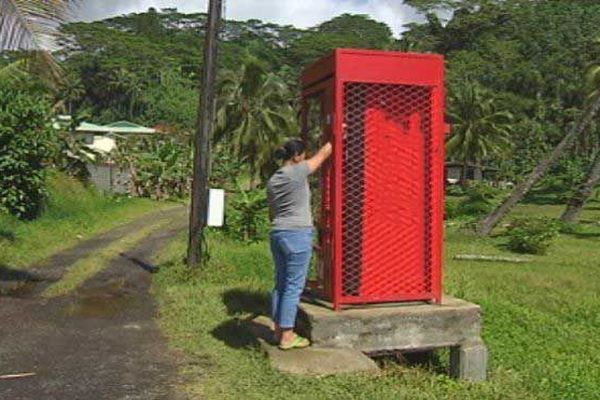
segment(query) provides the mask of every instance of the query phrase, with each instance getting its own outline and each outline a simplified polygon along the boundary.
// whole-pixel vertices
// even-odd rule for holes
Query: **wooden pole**
[[[188,255],[187,260],[189,267],[197,267],[202,259],[201,240],[207,217],[208,183],[208,174],[210,162],[210,151],[209,144],[211,135],[213,131],[215,112],[215,87],[218,46],[218,36],[221,22],[222,0],[209,0],[208,19],[204,47],[204,62],[202,71],[197,129],[194,141],[194,160],[189,230]]]

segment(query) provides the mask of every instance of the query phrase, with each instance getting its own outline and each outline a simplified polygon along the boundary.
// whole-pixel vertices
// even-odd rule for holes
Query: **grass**
[[[85,187],[75,180],[54,172],[48,179],[50,196],[47,211],[35,221],[21,221],[6,215],[0,215],[0,264],[15,269],[19,269],[43,259],[54,253],[116,226],[129,222],[148,212],[159,208],[173,206],[167,203],[159,203],[144,199],[134,199],[123,197],[107,197],[92,189]]]
[[[52,298],[68,294],[76,289],[87,280],[94,276],[103,270],[122,253],[133,247],[142,241],[151,233],[169,225],[173,221],[164,219],[145,226],[134,233],[109,245],[98,252],[82,259],[72,265],[60,280],[47,288],[41,295],[46,298]]]
[[[432,369],[387,363],[379,376],[356,375],[321,378],[310,378],[284,375],[274,371],[257,348],[252,336],[241,327],[238,321],[256,312],[266,312],[272,277],[271,260],[266,243],[244,244],[233,242],[214,232],[210,240],[212,258],[204,273],[191,273],[180,262],[185,249],[185,237],[175,241],[163,255],[154,287],[160,302],[162,326],[174,345],[188,356],[188,364],[184,372],[189,379],[187,390],[191,395],[209,399],[281,399],[573,399],[600,399],[600,312],[600,245],[600,226],[583,225],[574,235],[562,235],[545,256],[531,256],[532,262],[525,264],[511,264],[453,260],[454,254],[510,254],[501,247],[505,237],[477,238],[453,225],[447,229],[446,244],[445,288],[448,293],[480,304],[484,311],[484,338],[491,352],[490,380],[486,383],[472,384],[453,381],[436,370],[448,366],[444,356],[436,369]],[[525,205],[516,210],[515,215],[559,215],[561,207]],[[584,214],[583,219],[600,221],[600,210],[593,202]]]

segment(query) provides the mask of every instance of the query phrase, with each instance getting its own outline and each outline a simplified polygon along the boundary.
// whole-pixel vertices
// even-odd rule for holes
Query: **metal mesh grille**
[[[430,238],[431,218],[430,214],[431,194],[430,158],[428,152],[432,141],[431,89],[421,86],[355,83],[346,83],[344,89],[344,127],[342,237],[342,292],[344,297],[368,298],[417,297],[431,292]]]

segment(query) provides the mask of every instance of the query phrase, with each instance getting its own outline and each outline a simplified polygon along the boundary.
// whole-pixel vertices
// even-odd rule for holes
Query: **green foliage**
[[[576,234],[580,232],[581,228],[581,226],[577,223],[568,222],[564,222],[559,220],[557,223],[558,223],[559,231],[561,234]]]
[[[545,254],[547,250],[554,240],[558,237],[560,229],[560,224],[555,220],[543,217],[541,218],[523,218],[513,221],[506,232],[508,239],[507,248],[512,251],[519,253],[540,254]]]
[[[254,189],[252,190],[244,190],[238,183],[238,191],[232,197],[227,208],[227,217],[225,231],[230,237],[243,241],[252,242],[266,238],[269,230],[268,205],[265,190]]]
[[[6,212],[23,219],[33,219],[41,213],[46,195],[44,184],[45,178],[44,163],[49,158],[54,142],[54,132],[50,124],[50,106],[44,99],[23,91],[0,86],[0,212]]]
[[[25,267],[47,258],[58,251],[74,245],[84,239],[90,238],[97,233],[127,222],[139,217],[145,213],[169,206],[165,204],[158,204],[145,199],[105,196],[91,187],[87,187],[78,180],[52,169],[48,169],[45,186],[48,193],[43,213],[33,221],[23,221],[12,216],[0,213],[0,265],[18,269]]]
[[[222,188],[228,191],[234,191],[238,190],[237,183],[243,170],[243,164],[233,155],[231,153],[227,147],[221,146],[215,146],[212,152],[210,182],[211,187],[216,188]]]
[[[456,216],[465,216],[478,217],[487,214],[492,210],[496,203],[497,198],[501,191],[485,182],[473,182],[466,188],[465,192],[466,196],[457,206],[455,213]]]
[[[445,201],[445,219],[453,219],[459,217],[459,205],[460,201],[455,197],[452,197],[446,196]]]
[[[289,51],[290,65],[297,67],[305,65],[327,54],[336,48],[345,47],[353,48],[382,49],[388,48],[393,44],[392,32],[386,24],[376,21],[365,15],[358,15],[344,14],[323,23],[291,43]]]
[[[466,192],[466,188],[460,185],[452,184],[454,185],[447,185],[446,188],[446,195],[449,196],[464,196]]]
[[[67,219],[75,215],[88,213],[96,208],[101,209],[108,206],[115,205],[123,201],[121,198],[113,198],[103,195],[93,187],[85,185],[79,180],[61,171],[54,169],[49,169],[47,174],[46,187],[48,192],[47,203],[43,216],[57,220],[63,219]]]
[[[57,103],[54,107],[69,115],[73,115],[76,106],[81,100],[85,94],[85,88],[79,77],[75,74],[71,74],[63,79],[57,93]]]
[[[1,0],[0,5],[1,12],[0,31],[0,52],[7,50],[23,50],[27,60],[26,66],[33,75],[47,80],[50,85],[55,85],[60,79],[60,69],[50,50],[58,33],[58,26],[66,20],[72,7],[76,1],[72,0],[55,0],[50,2],[42,0],[21,1],[17,0]],[[2,77],[7,71],[0,69],[0,76],[3,82],[7,81]]]
[[[191,147],[173,138],[151,137],[147,138],[121,138],[115,158],[118,164],[126,168],[129,172],[134,192],[139,196],[160,200],[176,198],[181,198],[189,193],[192,175],[191,152]]]
[[[562,160],[556,165],[552,169],[528,195],[525,201],[541,204],[564,204],[572,196],[577,184],[583,181],[586,169],[591,161],[585,158],[579,157],[568,158]]]
[[[490,3],[494,1],[476,0],[405,0],[406,4],[416,8],[421,11],[425,12],[443,9],[448,9],[450,10],[458,8],[465,8],[472,7],[473,5]]]
[[[297,119],[291,104],[292,97],[287,86],[276,74],[267,72],[263,63],[254,58],[248,58],[237,73],[227,73],[223,80],[221,88],[221,103],[217,115],[217,132],[215,137],[216,141],[227,148],[241,162],[247,165],[253,187],[256,178],[266,179],[273,171],[273,163],[272,154],[286,135],[296,135],[299,130],[297,126]]]
[[[475,202],[480,201],[487,202],[491,202],[502,192],[493,186],[486,182],[474,182],[468,186],[465,192],[468,200]]]
[[[450,1],[454,13],[445,25],[434,15],[429,15],[424,23],[411,25],[400,42],[405,49],[443,53],[448,61],[449,94],[458,93],[466,81],[476,81],[492,92],[497,110],[509,110],[513,117],[511,140],[513,149],[505,161],[495,155],[489,161],[502,169],[502,176],[515,181],[532,169],[548,149],[555,146],[570,126],[581,114],[593,77],[586,84],[585,73],[600,57],[600,46],[596,45],[597,27],[600,22],[600,5],[596,2],[564,1]],[[590,156],[599,145],[597,126],[591,126],[584,134],[580,142],[567,155]],[[412,4],[423,6],[429,12],[444,1],[416,1]]]
[[[472,82],[464,82],[455,87],[450,96],[448,116],[454,132],[447,142],[448,155],[453,159],[461,161],[465,166],[472,162],[478,165],[492,158],[502,158],[512,146],[510,134],[511,130],[512,114],[498,109],[498,102],[491,92]],[[466,171],[463,170],[461,180],[464,184]]]
[[[190,132],[194,131],[197,120],[198,98],[199,94],[198,90],[190,79],[185,77],[181,72],[166,71],[161,73],[160,81],[149,85],[143,95],[144,111],[142,119],[151,126],[162,123],[180,129]]]
[[[558,142],[573,121],[579,117],[586,95],[595,82],[592,69],[586,84],[585,73],[600,57],[600,45],[596,44],[597,28],[600,23],[600,6],[593,2],[547,2],[462,0],[422,1],[410,2],[422,11],[429,12],[441,6],[454,10],[446,23],[433,13],[426,15],[422,22],[409,25],[401,40],[395,43],[388,26],[366,16],[345,14],[307,30],[255,20],[225,22],[221,41],[220,68],[223,91],[219,100],[220,108],[227,108],[228,135],[240,128],[235,136],[241,141],[234,145],[231,135],[223,141],[237,147],[248,168],[254,168],[253,176],[267,175],[272,166],[268,159],[277,138],[264,125],[269,123],[255,109],[282,111],[260,103],[264,101],[249,93],[231,102],[234,82],[244,80],[240,67],[253,58],[260,60],[261,79],[272,74],[292,89],[279,104],[294,104],[298,74],[302,67],[336,47],[387,48],[443,53],[448,61],[449,105],[454,134],[449,143],[449,155],[458,160],[488,164],[498,168],[500,177],[515,182],[534,167],[544,154]],[[171,8],[113,18],[98,22],[69,24],[62,28],[65,34],[62,53],[69,76],[75,77],[72,87],[66,87],[59,99],[66,108],[90,111],[99,122],[127,119],[147,125],[161,123],[192,131],[195,125],[198,73],[201,62],[201,27],[206,21],[206,14],[182,14]],[[597,126],[592,126],[570,153],[589,157],[600,144]],[[279,127],[282,136],[296,134]],[[243,105],[253,112],[239,112]]]

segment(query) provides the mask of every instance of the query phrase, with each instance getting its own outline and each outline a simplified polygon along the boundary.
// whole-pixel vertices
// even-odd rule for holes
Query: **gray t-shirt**
[[[313,226],[310,202],[310,191],[308,181],[310,170],[307,162],[300,162],[302,163],[282,167],[270,178],[267,184],[267,194],[273,217],[273,229],[296,229],[309,228]]]

